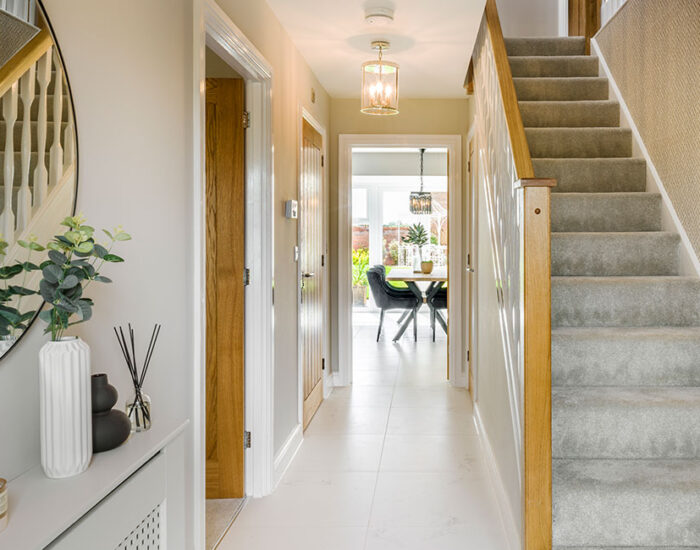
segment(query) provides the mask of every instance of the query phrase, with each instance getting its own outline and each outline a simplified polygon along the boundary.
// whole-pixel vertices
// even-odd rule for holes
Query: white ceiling
[[[359,96],[362,63],[377,56],[370,48],[371,40],[388,39],[392,48],[385,54],[385,59],[400,63],[400,98],[465,98],[463,85],[471,52],[486,0],[335,0],[268,0],[269,4],[324,87],[332,97],[350,98]],[[393,23],[379,28],[364,22],[365,5],[393,6],[395,10]]]

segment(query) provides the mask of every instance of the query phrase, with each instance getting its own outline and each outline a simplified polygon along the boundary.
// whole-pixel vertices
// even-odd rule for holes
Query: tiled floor
[[[503,550],[507,548],[472,418],[472,408],[466,390],[451,388],[446,382],[446,336],[441,333],[433,344],[426,315],[419,319],[419,340],[416,344],[408,333],[397,345],[390,341],[397,327],[393,321],[385,321],[385,332],[379,344],[375,342],[377,315],[364,314],[355,316],[354,347],[354,386],[336,389],[322,405],[305,434],[304,443],[277,490],[271,497],[250,500],[220,545],[220,550]]]

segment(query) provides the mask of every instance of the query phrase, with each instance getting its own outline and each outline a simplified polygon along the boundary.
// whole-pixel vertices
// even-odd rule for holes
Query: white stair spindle
[[[61,142],[62,109],[63,93],[62,87],[63,83],[62,71],[57,58],[55,64],[56,68],[54,81],[53,102],[53,139],[49,154],[49,186],[53,187],[59,182],[63,174],[63,148]]]
[[[18,95],[18,84],[16,81],[3,97],[2,104],[3,118],[6,128],[6,132],[4,156],[4,206],[1,218],[0,226],[5,240],[11,245],[14,241],[15,225],[15,218],[12,209],[12,201],[14,178],[14,127],[17,117]]]
[[[37,132],[37,164],[34,174],[34,183],[33,187],[34,195],[34,207],[40,206],[46,198],[48,183],[48,172],[46,167],[45,156],[47,137],[48,118],[47,101],[47,93],[51,75],[52,49],[49,49],[46,53],[39,61],[37,65],[37,81],[39,85]]]
[[[20,232],[27,227],[31,214],[31,190],[29,186],[30,164],[32,148],[31,131],[31,107],[35,97],[35,87],[36,73],[35,66],[32,66],[22,77],[20,81],[20,96],[23,108],[23,113],[21,147],[21,183],[17,200],[17,228]]]
[[[63,135],[64,153],[64,166],[67,170],[75,161],[75,135],[73,118],[69,115],[66,128]]]

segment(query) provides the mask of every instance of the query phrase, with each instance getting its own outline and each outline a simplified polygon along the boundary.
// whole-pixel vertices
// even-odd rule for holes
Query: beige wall
[[[129,376],[111,327],[133,322],[138,337],[137,348],[143,350],[154,322],[161,322],[163,326],[144,388],[152,396],[154,420],[185,421],[192,413],[191,391],[193,342],[192,235],[192,155],[193,69],[192,6],[189,0],[150,0],[146,2],[93,2],[85,0],[43,0],[63,54],[75,102],[79,156],[78,210],[86,215],[90,224],[100,228],[121,224],[134,238],[116,250],[126,261],[103,269],[114,283],[90,286],[85,294],[96,301],[93,319],[70,330],[90,344],[93,373],[106,373],[119,392],[118,406],[123,406],[130,393]],[[18,347],[1,360],[0,371],[0,477],[12,478],[39,464],[39,415],[38,350],[48,338],[43,334],[44,322],[36,321]],[[187,488],[187,541],[182,545],[192,547],[192,475],[180,481]],[[189,460],[191,460],[191,422],[187,430]]]
[[[598,35],[597,41],[666,190],[696,253],[700,253],[700,4],[697,0],[676,0],[671,3],[640,0],[630,0],[625,6]]]
[[[463,150],[462,159],[466,158],[464,153],[467,132],[473,117],[472,101],[466,97],[462,99],[400,99],[400,114],[391,116],[373,116],[360,113],[360,99],[331,99],[330,155],[331,159],[330,190],[330,241],[329,245],[331,272],[331,316],[337,309],[337,278],[338,268],[335,252],[337,248],[338,198],[338,136],[342,134],[426,134],[461,135]],[[337,350],[331,349],[332,369],[338,371]],[[334,322],[333,331],[338,330]]]
[[[275,451],[279,450],[297,423],[297,401],[298,389],[297,366],[297,264],[294,260],[294,247],[297,243],[297,221],[284,218],[284,200],[298,199],[297,180],[297,156],[300,122],[300,106],[304,106],[327,130],[329,126],[330,106],[328,95],[317,80],[266,2],[262,0],[216,0],[221,7],[272,66],[273,75],[272,96],[274,161],[274,218],[275,266],[274,273],[275,295],[275,406],[274,430]],[[311,102],[311,89],[315,89],[315,103]]]

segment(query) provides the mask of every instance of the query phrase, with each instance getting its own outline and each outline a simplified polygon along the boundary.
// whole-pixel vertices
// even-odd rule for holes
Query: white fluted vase
[[[72,337],[46,343],[40,350],[40,407],[41,461],[45,474],[50,478],[64,478],[74,476],[83,472],[88,468],[92,455],[91,375],[89,346],[81,339]]]

